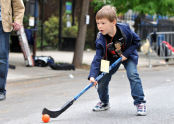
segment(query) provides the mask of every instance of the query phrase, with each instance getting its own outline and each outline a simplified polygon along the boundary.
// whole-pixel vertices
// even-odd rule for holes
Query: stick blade
[[[48,114],[51,118],[55,118],[59,116],[62,112],[60,111],[53,111],[49,110],[46,108],[44,108],[42,112],[42,114]]]
[[[71,106],[75,100],[76,99],[73,99],[69,101],[64,105],[57,111],[53,111],[49,110],[46,108],[43,109],[42,114],[47,114],[52,118],[56,118],[57,117]]]

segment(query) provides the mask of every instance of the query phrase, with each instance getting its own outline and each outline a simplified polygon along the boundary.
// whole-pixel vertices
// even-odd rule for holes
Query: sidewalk
[[[70,74],[74,72],[75,71],[67,71],[57,70],[53,70],[49,67],[26,67],[24,61],[23,54],[21,53],[10,53],[9,56],[9,64],[15,65],[16,67],[16,69],[15,70],[11,69],[9,69],[9,71],[7,79],[8,82],[14,82],[22,80],[29,80],[42,78],[56,76],[60,76],[60,77],[66,74],[72,75]],[[55,62],[61,62],[72,63],[74,53],[73,52],[65,51],[37,51],[36,56],[50,56],[54,58]],[[95,54],[95,51],[84,51],[83,58],[83,62],[81,63],[85,64],[90,65]],[[138,68],[143,67],[149,67],[149,60],[146,55],[143,55],[143,53],[139,53],[139,61]],[[155,65],[163,63],[164,64],[165,62],[161,60],[156,59],[151,61],[152,65]],[[76,69],[75,72],[77,73],[81,73],[82,69]],[[123,67],[124,66],[119,67],[122,69]]]

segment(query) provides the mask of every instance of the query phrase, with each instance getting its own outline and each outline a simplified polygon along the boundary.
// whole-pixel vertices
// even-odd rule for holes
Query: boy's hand
[[[90,81],[89,79],[90,83],[94,83],[94,86],[96,86],[98,82],[94,80],[96,79],[94,77],[90,77]]]
[[[123,61],[127,60],[127,58],[121,54],[122,60]]]
[[[21,25],[15,22],[13,24],[12,22],[13,29],[14,31],[18,31],[21,27]]]

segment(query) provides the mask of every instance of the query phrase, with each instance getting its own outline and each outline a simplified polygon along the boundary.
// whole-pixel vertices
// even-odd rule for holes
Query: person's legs
[[[141,103],[145,103],[146,101],[144,99],[144,94],[142,86],[141,80],[137,71],[137,65],[130,59],[129,59],[123,63],[125,68],[127,72],[127,76],[129,80],[131,89],[131,94],[134,100],[134,105],[141,104]]]
[[[134,105],[136,106],[137,110],[137,115],[142,116],[142,115],[146,115],[146,104],[145,106],[146,101],[144,99],[144,94],[142,86],[141,80],[137,71],[137,65],[131,60],[129,59],[123,63],[125,68],[127,71],[127,76],[129,80],[131,89],[131,94],[134,100]]]
[[[0,93],[5,95],[6,94],[6,90],[5,88],[6,84],[6,80],[8,71],[8,63],[9,47],[9,33],[4,32],[2,28],[2,24],[0,21]]]
[[[111,70],[108,74],[104,75],[102,79],[98,81],[98,91],[97,89],[99,97],[101,101],[101,102],[105,103],[109,103],[109,92],[108,88],[110,80],[111,80],[111,76],[117,71],[120,65],[119,63],[115,68]]]
[[[108,86],[111,79],[111,77],[118,69],[120,65],[119,63],[116,67],[117,68],[112,69],[108,74],[104,75],[102,79],[98,81],[98,89],[97,89],[99,97],[101,102],[97,103],[98,104],[94,107],[93,111],[100,111],[107,110],[109,107],[109,91]]]

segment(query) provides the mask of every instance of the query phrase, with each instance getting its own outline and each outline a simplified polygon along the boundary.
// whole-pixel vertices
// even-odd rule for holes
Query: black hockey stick
[[[89,85],[85,87],[82,91],[71,100],[69,101],[64,105],[57,111],[53,111],[49,110],[46,108],[43,109],[42,114],[47,114],[52,118],[56,118],[57,117],[71,106],[76,100],[90,88],[95,84],[91,83]],[[110,66],[109,71],[111,70],[115,67],[116,67],[117,64],[121,62],[122,58],[121,57],[118,59]],[[107,73],[103,72],[94,80],[98,81]]]

